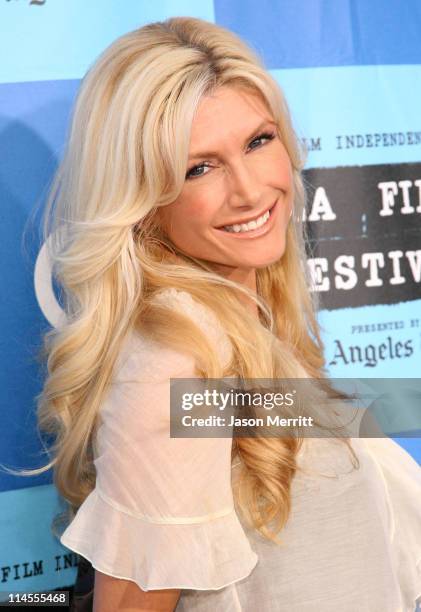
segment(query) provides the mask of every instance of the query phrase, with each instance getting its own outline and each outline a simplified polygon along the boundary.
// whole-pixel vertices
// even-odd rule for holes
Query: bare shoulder
[[[133,581],[108,575],[95,569],[95,579],[93,612],[117,612],[121,611],[128,612],[141,612],[144,610],[162,612],[172,612],[175,608],[180,595],[180,589],[168,589],[144,591]]]

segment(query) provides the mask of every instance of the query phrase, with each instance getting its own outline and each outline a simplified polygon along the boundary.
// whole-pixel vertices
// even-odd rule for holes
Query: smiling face
[[[273,118],[260,97],[256,93],[223,86],[212,95],[203,97],[198,107],[192,126],[190,142],[188,168],[184,185],[177,199],[170,204],[159,208],[157,212],[161,225],[174,244],[182,251],[196,258],[205,260],[221,275],[256,289],[255,270],[269,265],[281,259],[285,249],[286,231],[292,209],[293,195],[293,174],[288,154],[278,135]]]

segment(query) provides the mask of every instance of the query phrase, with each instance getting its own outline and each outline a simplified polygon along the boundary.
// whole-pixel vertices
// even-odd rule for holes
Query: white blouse
[[[232,493],[241,467],[237,458],[231,463],[232,438],[169,438],[169,378],[195,376],[193,358],[156,344],[136,333],[128,339],[119,357],[110,390],[102,406],[95,451],[96,485],[60,538],[61,543],[90,561],[93,567],[106,574],[134,581],[143,589],[182,588],[176,612],[367,612],[414,612],[417,598],[421,598],[421,468],[406,451],[389,438],[352,438],[352,445],[360,461],[360,469],[352,469],[350,453],[344,442],[327,438],[306,439],[297,459],[301,468],[292,481],[292,512],[280,535],[284,545],[274,544],[243,523]],[[232,348],[221,326],[209,309],[197,303],[187,292],[167,288],[159,297],[188,314],[208,333],[225,364]]]

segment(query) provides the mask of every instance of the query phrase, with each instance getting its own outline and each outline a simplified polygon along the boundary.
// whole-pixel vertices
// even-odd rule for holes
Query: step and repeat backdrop
[[[308,259],[314,291],[318,293],[327,367],[332,378],[419,378],[421,369],[421,72],[421,4],[416,0],[311,0],[201,0],[164,0],[156,4],[145,0],[71,0],[0,0],[0,166],[2,293],[0,319],[2,328],[0,462],[16,468],[35,467],[45,462],[35,420],[35,397],[43,384],[35,357],[43,333],[60,320],[61,310],[55,294],[43,248],[38,242],[37,217],[28,226],[28,219],[35,207],[42,207],[53,172],[61,156],[70,113],[82,76],[101,51],[120,35],[146,23],[177,15],[195,16],[226,26],[244,38],[260,55],[285,92],[297,133],[309,151],[305,172],[308,201],[307,218],[310,234]],[[39,591],[73,584],[76,574],[77,557],[61,545],[50,531],[51,519],[65,506],[51,483],[51,473],[37,478],[19,478],[0,471],[0,591]],[[421,438],[397,430],[393,437],[421,463]]]

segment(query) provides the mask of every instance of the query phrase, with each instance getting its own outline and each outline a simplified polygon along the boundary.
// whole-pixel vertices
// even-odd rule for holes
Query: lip
[[[255,221],[266,213],[267,211],[272,209],[274,205],[274,203],[272,203],[272,205],[260,213],[251,218],[250,218],[246,220],[242,220],[231,223],[226,223],[222,225],[217,227],[216,229],[223,229],[224,227],[229,226],[245,224]]]
[[[274,218],[276,214],[278,201],[274,201],[276,202],[268,209],[266,209],[270,211],[270,216],[268,220],[261,226],[253,230],[250,230],[246,232],[229,232],[221,228],[215,228],[220,232],[229,237],[233,237],[237,239],[247,239],[257,237],[264,235],[271,230],[274,222]]]

